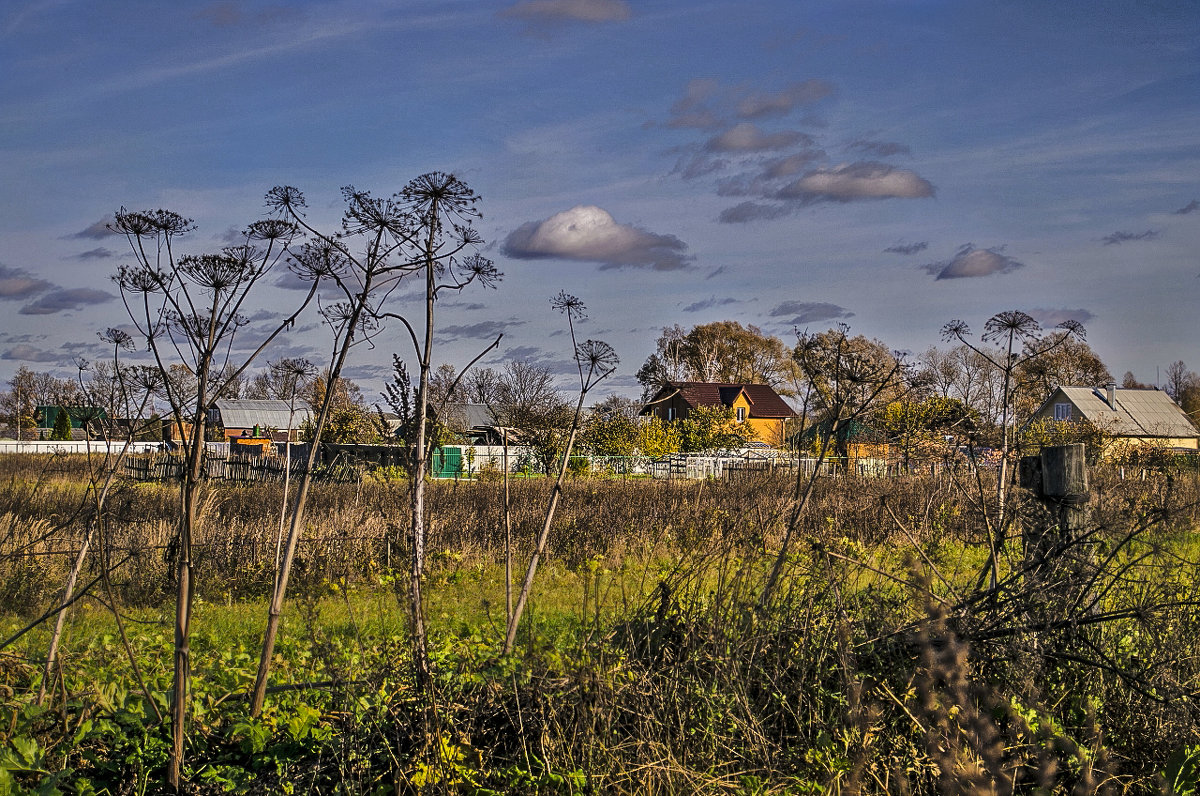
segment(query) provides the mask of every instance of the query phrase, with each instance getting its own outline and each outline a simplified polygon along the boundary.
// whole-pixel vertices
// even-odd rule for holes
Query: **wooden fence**
[[[288,460],[281,456],[260,456],[214,452],[206,451],[203,464],[203,477],[212,480],[236,483],[282,482],[289,467]],[[183,480],[186,459],[179,452],[160,452],[146,455],[127,455],[122,463],[125,475],[140,481],[158,481]],[[329,482],[355,482],[361,479],[363,468],[332,456],[328,462],[319,462],[313,472],[314,480]],[[299,478],[305,471],[308,457],[292,455],[290,462],[291,479]]]

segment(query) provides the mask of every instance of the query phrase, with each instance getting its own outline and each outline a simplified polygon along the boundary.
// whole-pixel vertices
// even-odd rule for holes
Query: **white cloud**
[[[824,201],[847,202],[859,200],[897,198],[925,198],[934,196],[934,185],[911,171],[876,162],[858,162],[825,169],[815,170],[782,188],[777,194],[777,198],[788,199],[798,199],[808,202]]]
[[[940,280],[962,278],[974,278],[1006,273],[1022,268],[1024,264],[1002,253],[1003,247],[988,249],[977,249],[971,243],[964,246],[949,260],[925,265],[921,268]]]
[[[605,268],[648,267],[657,270],[673,270],[686,267],[689,259],[684,254],[687,245],[674,235],[660,235],[632,226],[617,223],[609,213],[600,207],[581,205],[556,214],[544,220],[525,223],[507,236],[503,248],[504,254],[519,259],[559,258],[603,263]]]

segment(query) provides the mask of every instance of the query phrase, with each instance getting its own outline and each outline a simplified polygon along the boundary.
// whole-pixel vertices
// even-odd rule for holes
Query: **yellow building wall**
[[[739,395],[732,405],[736,418],[738,409],[743,409],[746,419],[738,424],[735,420],[735,425],[741,426],[749,430],[752,440],[766,443],[773,446],[779,446],[784,443],[785,435],[785,423],[784,419],[756,418],[750,417],[751,409],[749,403],[744,395]]]
[[[1167,438],[1163,437],[1117,437],[1110,440],[1105,449],[1105,455],[1114,455],[1138,448],[1175,448],[1193,450],[1200,450],[1200,440],[1194,437]]]

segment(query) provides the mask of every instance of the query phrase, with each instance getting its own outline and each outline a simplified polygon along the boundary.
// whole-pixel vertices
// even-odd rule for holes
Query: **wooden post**
[[[1086,529],[1089,517],[1087,503],[1089,496],[1085,444],[1078,443],[1043,448],[1039,457],[1023,457],[1020,468],[1021,485],[1033,491],[1048,512],[1045,521],[1025,531],[1025,560],[1030,576],[1059,588],[1076,579],[1086,567],[1087,555],[1076,544]]]

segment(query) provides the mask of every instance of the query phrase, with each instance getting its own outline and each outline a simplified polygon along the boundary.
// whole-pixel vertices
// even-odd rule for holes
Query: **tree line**
[[[1004,385],[1003,351],[974,348],[954,338],[913,355],[900,356],[881,341],[836,330],[799,336],[793,345],[752,325],[726,320],[684,328],[678,325],[663,329],[651,354],[635,374],[642,387],[639,401],[614,394],[589,409],[580,444],[591,453],[610,456],[649,455],[736,445],[746,441],[720,412],[698,412],[690,422],[660,428],[637,419],[643,403],[667,382],[699,381],[768,384],[806,416],[805,422],[822,422],[830,413],[814,384],[830,379],[829,364],[801,355],[803,337],[809,346],[844,338],[846,352],[877,363],[902,362],[893,382],[876,400],[871,422],[906,446],[917,429],[949,428],[966,420],[986,438],[996,437],[1007,407],[1010,419],[1028,418],[1057,386],[1099,386],[1115,380],[1097,352],[1084,340],[1058,329],[1048,334],[1054,348],[1039,353],[1040,338],[1022,339],[1008,391]],[[152,367],[104,360],[78,363],[77,378],[63,378],[21,365],[0,395],[0,420],[13,436],[19,416],[25,434],[36,428],[36,406],[95,407],[112,420],[130,417],[145,398],[128,385],[150,383],[148,411],[165,416],[165,394],[194,390],[195,375],[181,363],[171,363],[162,375]],[[428,391],[432,406],[472,404],[487,406],[496,425],[523,430],[523,438],[548,464],[556,458],[571,406],[551,369],[528,360],[513,360],[494,367],[477,366],[461,372],[449,362],[430,369]],[[394,354],[392,376],[374,401],[354,379],[337,378],[322,440],[365,443],[394,441],[393,428],[410,424],[415,393],[403,359]],[[281,359],[256,370],[237,372],[229,363],[210,376],[224,398],[290,400],[317,413],[329,391],[326,378],[307,360]],[[1161,387],[1189,416],[1200,414],[1200,376],[1180,360],[1167,365]],[[1120,383],[1123,388],[1154,389],[1126,371]],[[120,346],[122,332],[109,328],[101,337]],[[442,441],[456,441],[448,424],[441,424]]]

